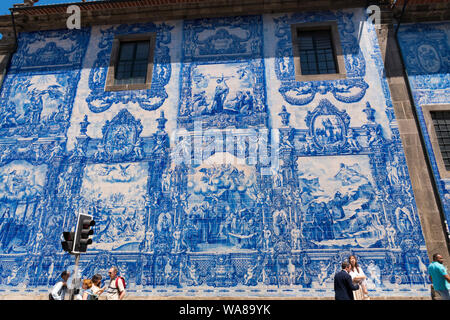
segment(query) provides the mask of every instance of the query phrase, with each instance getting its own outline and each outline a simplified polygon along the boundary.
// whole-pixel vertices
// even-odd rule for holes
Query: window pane
[[[148,59],[150,47],[150,41],[136,41],[134,42],[123,42],[120,44],[119,59],[116,66],[115,83],[119,85],[124,84],[142,84],[146,82],[146,78],[148,65]]]
[[[331,48],[332,44],[331,40],[330,33],[329,31],[317,31],[315,38],[315,43],[317,48],[320,49],[326,49]]]
[[[132,62],[120,62],[117,67],[117,79],[129,78],[131,75]]]
[[[312,37],[308,35],[305,35],[300,37],[299,42],[300,50],[313,50],[314,48],[314,46],[313,37]]]
[[[445,125],[450,119],[450,111],[431,111],[431,116],[437,137],[438,143],[446,170],[450,170],[450,130],[449,126]]]
[[[125,43],[121,43],[119,60],[131,60],[133,59],[135,43],[131,42],[127,42]]]
[[[149,42],[147,41],[145,42],[141,42],[137,43],[136,54],[136,59],[140,60],[147,59],[149,54]]]
[[[142,61],[144,62],[137,62],[134,64],[133,71],[133,77],[138,77],[142,78],[143,77],[145,78],[147,71],[147,61]]]
[[[325,74],[336,73],[336,66],[334,54],[334,49],[332,43],[331,30],[323,30],[307,31],[303,32],[299,29],[298,34],[298,41],[302,74]]]
[[[127,71],[130,72],[132,67],[132,61],[122,61],[118,64],[117,69],[118,72],[123,72]]]

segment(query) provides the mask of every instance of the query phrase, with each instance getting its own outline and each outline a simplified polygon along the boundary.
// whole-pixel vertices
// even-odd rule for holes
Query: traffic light
[[[61,241],[62,247],[64,251],[71,253],[73,250],[74,240],[75,236],[75,232],[63,232],[64,241]]]
[[[91,227],[95,225],[95,221],[94,221],[92,216],[85,214],[80,213],[78,216],[78,220],[76,230],[75,237],[74,252],[78,253],[82,252],[86,252],[88,245],[92,244],[92,240],[88,237],[94,233]]]

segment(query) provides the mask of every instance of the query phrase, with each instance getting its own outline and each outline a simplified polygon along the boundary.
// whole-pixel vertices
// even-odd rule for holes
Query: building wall
[[[450,177],[445,169],[432,122],[429,115],[430,111],[438,111],[449,110],[450,106],[450,49],[449,45],[450,23],[446,22],[436,23],[404,24],[399,30],[398,37],[406,67],[420,124],[420,128],[424,136],[426,147],[443,207],[445,220],[449,222],[450,214],[449,191],[450,185]]]
[[[89,277],[98,272],[105,276],[109,266],[116,265],[127,280],[131,294],[158,296],[333,296],[333,276],[350,254],[355,254],[369,278],[368,286],[374,296],[428,296],[427,254],[381,57],[375,29],[366,23],[365,12],[353,10],[221,18],[93,27],[77,31],[62,30],[19,34],[19,46],[2,88],[1,131],[1,249],[2,290],[44,291],[55,282],[63,269],[72,267],[73,258],[60,249],[60,234],[74,227],[77,212],[92,213],[96,222],[93,244],[81,258],[82,277]],[[337,21],[345,62],[346,78],[340,80],[303,82],[295,81],[291,33],[291,24]],[[114,35],[157,32],[151,90],[104,92]],[[247,112],[204,111],[219,106],[228,109],[239,106],[251,110]],[[220,99],[219,90],[226,92]]]

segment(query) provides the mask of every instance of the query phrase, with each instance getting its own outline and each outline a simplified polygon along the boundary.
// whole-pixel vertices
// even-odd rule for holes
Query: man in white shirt
[[[65,294],[67,290],[67,281],[70,276],[70,272],[64,270],[61,274],[62,281],[57,282],[54,286],[50,294],[50,300],[64,300],[65,298]]]
[[[121,300],[123,299],[125,295],[125,291],[124,280],[120,277],[116,276],[118,271],[116,267],[111,267],[108,273],[109,277],[110,277],[110,281],[106,291],[105,290],[107,300]]]

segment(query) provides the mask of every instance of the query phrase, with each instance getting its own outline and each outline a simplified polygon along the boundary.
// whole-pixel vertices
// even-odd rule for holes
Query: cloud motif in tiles
[[[43,165],[36,167],[25,161],[16,160],[0,168],[0,199],[8,201],[16,201],[36,198],[43,196],[44,192],[45,179],[47,171],[45,165]]]
[[[144,199],[145,199],[148,170],[145,164],[133,163],[122,163],[113,165],[97,164],[89,166],[85,169],[83,184],[81,191],[82,201],[95,208],[95,217],[98,223],[97,236],[97,243],[94,247],[98,249],[107,250],[113,250],[126,245],[132,246],[143,241],[145,224],[144,222],[145,210]]]

